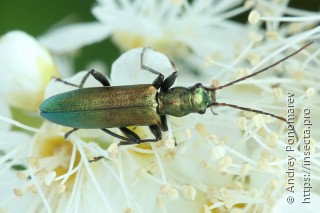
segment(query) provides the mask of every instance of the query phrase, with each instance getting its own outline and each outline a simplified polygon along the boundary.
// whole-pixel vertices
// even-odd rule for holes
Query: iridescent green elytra
[[[258,110],[247,108],[225,103],[216,102],[216,91],[244,80],[267,70],[301,51],[313,42],[311,42],[298,50],[267,67],[262,69],[242,78],[233,81],[218,87],[205,87],[199,83],[191,87],[171,87],[174,83],[177,76],[177,71],[172,61],[170,61],[175,71],[166,78],[159,72],[143,64],[143,58],[146,48],[144,48],[141,54],[141,68],[159,76],[150,84],[133,85],[121,86],[111,86],[107,78],[102,74],[94,70],[89,71],[83,78],[79,85],[76,85],[59,79],[55,79],[69,85],[78,87],[79,89],[56,95],[47,99],[41,104],[39,108],[41,116],[50,121],[64,126],[68,126],[74,129],[65,134],[65,139],[73,132],[79,129],[100,129],[109,134],[120,139],[119,145],[137,144],[145,142],[155,142],[161,140],[162,136],[161,131],[168,131],[166,115],[179,117],[184,116],[190,113],[205,113],[206,109],[213,106],[226,106],[268,115],[287,122],[285,118],[269,113]],[[134,132],[126,127],[130,126],[148,126],[155,137],[154,139],[142,139]],[[105,87],[86,88],[82,88],[90,74]],[[124,136],[112,132],[107,128],[116,128],[120,129]]]

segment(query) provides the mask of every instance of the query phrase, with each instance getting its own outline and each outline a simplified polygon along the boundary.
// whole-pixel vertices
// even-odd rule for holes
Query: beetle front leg
[[[174,70],[174,72],[172,73],[166,78],[161,86],[161,91],[165,91],[169,90],[170,87],[174,84],[176,79],[178,76],[178,72],[176,67],[174,63],[170,58],[169,60],[170,62],[172,67]]]
[[[173,74],[172,72],[164,81],[164,77],[163,74],[144,64],[143,61],[144,55],[147,48],[148,50],[148,47],[144,47],[142,52],[141,55],[140,61],[141,65],[141,69],[143,69],[158,75],[158,77],[154,80],[152,84],[157,88],[161,88],[162,91],[167,91],[174,83],[178,75],[177,73],[177,69],[173,61],[169,59],[170,62],[172,67],[174,70]]]
[[[144,59],[144,56],[146,49],[149,49],[149,47],[144,47],[142,53],[141,51],[140,61],[141,69],[147,70],[148,71],[154,74],[158,75],[158,77],[154,80],[152,84],[158,89],[159,88],[160,88],[163,83],[164,79],[164,75],[161,73],[148,66],[143,63]]]

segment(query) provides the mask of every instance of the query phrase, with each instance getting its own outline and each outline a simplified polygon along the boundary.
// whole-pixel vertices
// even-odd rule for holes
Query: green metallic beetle
[[[174,72],[166,78],[159,72],[143,64],[143,59],[146,48],[144,48],[141,54],[141,68],[159,76],[150,84],[144,84],[121,86],[111,86],[107,78],[102,74],[94,70],[89,71],[83,78],[79,85],[73,84],[59,79],[55,79],[69,85],[80,88],[79,89],[59,94],[49,98],[42,103],[39,108],[41,116],[54,123],[74,128],[65,134],[65,139],[73,132],[79,129],[100,129],[109,134],[120,139],[119,145],[137,144],[147,142],[156,142],[162,139],[162,131],[168,131],[166,115],[179,117],[184,116],[190,113],[205,113],[207,108],[214,106],[227,106],[257,113],[269,115],[286,122],[285,118],[269,113],[258,110],[247,108],[225,103],[216,102],[216,91],[239,82],[263,72],[296,54],[312,43],[309,43],[298,50],[269,66],[249,75],[218,87],[205,87],[199,83],[187,88],[185,87],[175,87],[171,88],[177,77],[177,71],[173,62],[170,61],[173,68]],[[154,139],[142,139],[134,132],[127,128],[129,126],[148,126],[155,137]],[[91,74],[92,76],[103,85],[103,87],[83,88],[84,83]],[[116,128],[120,129],[124,136],[112,132],[107,128]]]

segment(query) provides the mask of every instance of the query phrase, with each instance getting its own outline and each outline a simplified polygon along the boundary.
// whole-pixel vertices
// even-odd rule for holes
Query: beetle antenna
[[[205,88],[211,91],[214,91],[219,90],[223,88],[227,87],[244,80],[248,78],[250,78],[263,72],[266,71],[271,68],[274,67],[282,62],[295,55],[313,43],[313,41],[310,41],[305,45],[300,48],[294,52],[277,61],[274,63],[251,74],[235,80],[228,83],[224,85],[216,87],[210,88]]]
[[[285,122],[285,123],[289,124],[287,120],[284,117],[278,116],[274,114],[266,112],[259,110],[254,109],[245,107],[242,107],[237,105],[225,103],[221,103],[216,102],[212,103],[209,107],[214,106],[227,106],[233,108],[234,108],[246,111],[254,112],[260,114],[268,115],[270,116],[278,119]],[[293,129],[295,135],[297,139],[298,141],[299,139],[298,135],[295,129]]]

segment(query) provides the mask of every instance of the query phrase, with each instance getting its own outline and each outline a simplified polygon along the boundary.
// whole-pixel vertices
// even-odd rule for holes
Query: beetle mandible
[[[166,115],[179,117],[184,116],[190,113],[197,113],[202,114],[206,112],[206,109],[215,106],[225,106],[272,116],[285,122],[287,122],[285,118],[267,112],[216,101],[216,91],[234,84],[261,73],[275,66],[296,54],[311,44],[311,41],[304,46],[289,55],[270,65],[262,69],[244,77],[240,78],[218,87],[205,87],[200,82],[190,87],[172,87],[178,75],[177,70],[173,62],[169,60],[174,70],[168,77],[164,78],[164,75],[148,66],[144,65],[143,60],[145,52],[148,48],[143,49],[140,58],[141,69],[148,71],[157,75],[156,79],[150,84],[145,84],[118,86],[111,86],[106,76],[92,69],[84,76],[79,85],[73,84],[58,78],[55,79],[68,85],[78,87],[79,89],[52,96],[44,101],[39,108],[41,116],[54,123],[74,128],[65,134],[65,140],[72,133],[79,129],[99,129],[121,140],[119,145],[139,144],[146,142],[156,142],[162,139],[162,131],[168,131]],[[147,139],[142,139],[134,132],[128,128],[130,126],[148,126],[155,138]],[[104,86],[102,87],[82,88],[90,74]],[[112,132],[107,128],[119,128],[124,136]]]

